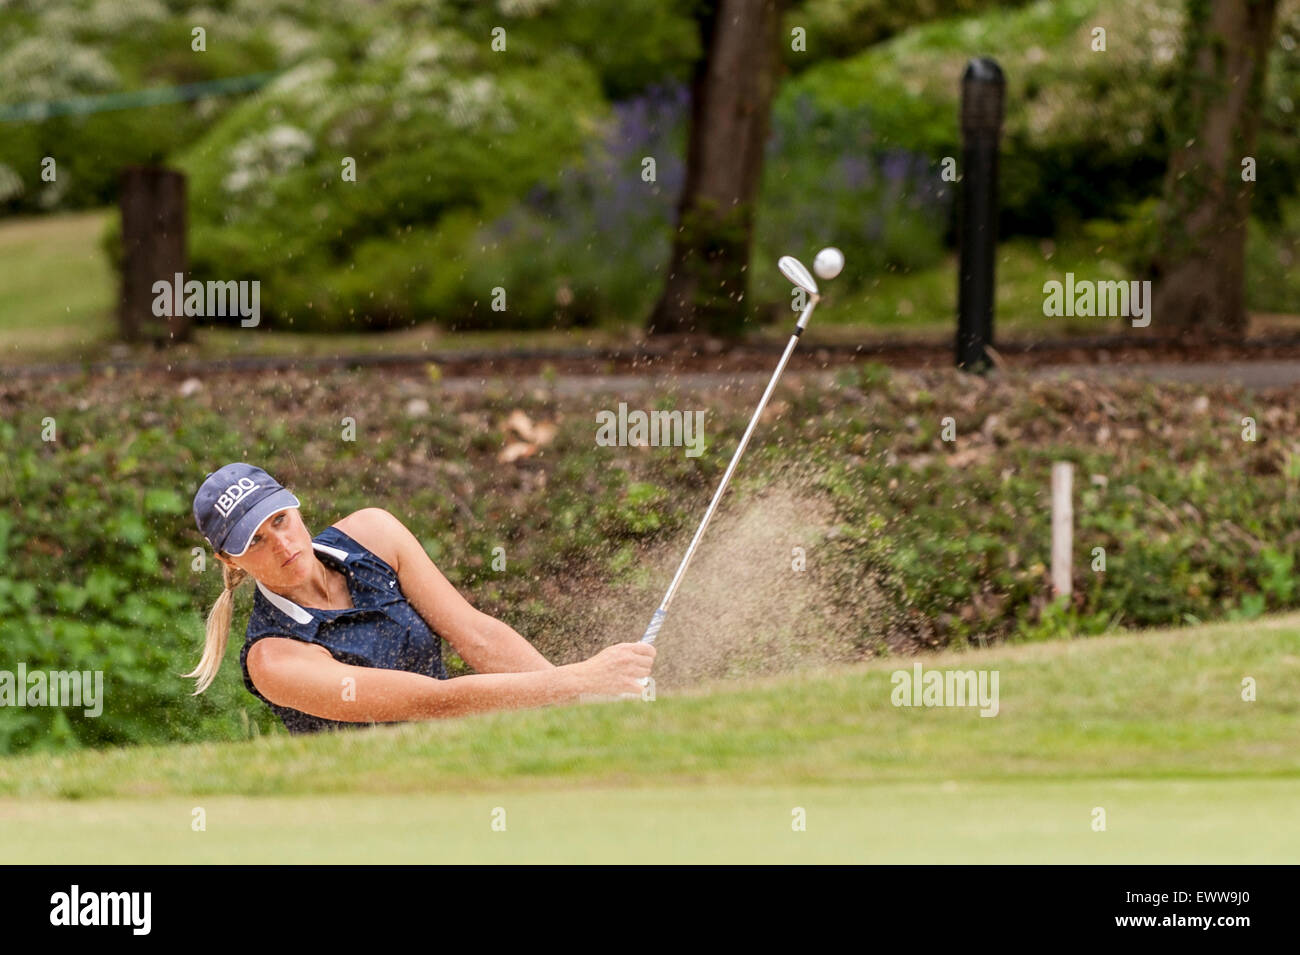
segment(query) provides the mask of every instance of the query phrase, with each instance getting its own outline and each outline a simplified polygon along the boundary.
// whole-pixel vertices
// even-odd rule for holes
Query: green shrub
[[[709,453],[693,459],[672,448],[598,448],[589,399],[508,401],[499,394],[434,394],[429,416],[405,416],[410,380],[376,371],[248,376],[235,390],[180,398],[173,382],[105,376],[12,385],[0,391],[1,496],[22,506],[0,512],[0,644],[6,648],[4,668],[99,670],[105,674],[105,712],[98,719],[55,708],[12,709],[0,721],[0,752],[166,740],[229,739],[278,730],[274,716],[245,692],[235,661],[252,600],[247,585],[239,591],[226,663],[211,689],[196,698],[183,674],[198,662],[206,612],[220,592],[220,574],[194,528],[188,504],[203,473],[230,460],[256,460],[297,491],[313,534],[360,507],[386,506],[406,522],[447,577],[483,611],[501,617],[557,657],[577,654],[564,604],[548,599],[560,582],[636,583],[647,549],[688,540],[752,414],[753,395],[740,390],[714,394],[708,412]],[[1299,607],[1294,526],[1300,454],[1285,437],[1242,443],[1239,419],[1249,412],[1276,437],[1300,433],[1300,412],[1284,395],[1140,383],[972,381],[954,374],[888,374],[867,363],[832,389],[779,389],[790,410],[764,420],[762,441],[750,448],[722,506],[734,510],[756,491],[797,475],[809,502],[828,504],[830,534],[816,555],[830,603],[867,622],[852,644],[865,654],[884,644],[925,647],[1092,634],[1116,627],[1164,626]],[[1074,594],[1067,605],[1048,600],[1050,465],[1064,458],[1076,463]],[[515,409],[560,426],[554,440],[525,462],[502,466],[503,422]],[[329,425],[345,412],[358,420],[358,441],[339,444]],[[957,424],[956,444],[943,441],[936,423],[950,414]],[[286,402],[286,395],[314,390],[327,402]],[[40,440],[46,417],[58,422],[57,441]],[[491,566],[498,546],[506,548],[507,572]],[[272,416],[246,414],[258,406],[283,409]]]

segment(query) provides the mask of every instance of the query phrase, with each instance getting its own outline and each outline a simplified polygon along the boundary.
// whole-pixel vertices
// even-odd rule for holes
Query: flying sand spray
[[[812,312],[820,298],[818,287],[812,276],[799,260],[791,256],[782,256],[777,263],[780,271],[794,284],[808,293],[810,297],[799,318],[793,333],[725,473],[660,605],[654,614],[639,642],[653,644],[663,624],[670,604],[714,512],[766,406],[779,378],[803,331]],[[844,258],[839,249],[828,247],[817,253],[813,267],[818,277],[828,281],[837,276],[843,268]],[[649,677],[640,679],[642,686],[648,685]]]

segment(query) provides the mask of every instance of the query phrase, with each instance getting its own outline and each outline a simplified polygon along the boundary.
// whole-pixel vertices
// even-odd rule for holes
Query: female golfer
[[[204,691],[215,677],[226,648],[235,588],[250,574],[257,586],[240,661],[246,688],[270,707],[293,734],[367,724],[411,721],[572,701],[583,695],[641,694],[639,679],[649,675],[656,650],[643,643],[618,643],[579,663],[555,667],[510,626],[473,608],[438,570],[417,539],[395,516],[380,508],[362,508],[312,538],[301,518],[298,499],[262,469],[240,462],[209,473],[192,502],[197,526],[223,564],[224,589],[208,616],[203,656],[195,670],[184,676],[197,678],[196,694]],[[440,634],[477,673],[448,680],[441,658]]]

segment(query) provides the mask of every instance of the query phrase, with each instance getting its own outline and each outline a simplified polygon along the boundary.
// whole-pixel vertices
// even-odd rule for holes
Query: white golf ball
[[[819,251],[814,259],[813,270],[818,278],[826,280],[832,279],[839,275],[844,265],[844,254],[836,247],[827,247]]]

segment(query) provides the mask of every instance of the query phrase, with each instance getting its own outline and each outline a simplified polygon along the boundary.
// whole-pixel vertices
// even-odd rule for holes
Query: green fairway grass
[[[490,714],[315,738],[265,737],[238,744],[185,745],[14,757],[0,762],[0,857],[5,861],[432,861],[568,859],[578,861],[1293,861],[1300,850],[1300,825],[1293,812],[1300,789],[1300,615],[1251,622],[1017,646],[921,658],[924,668],[995,670],[999,673],[999,715],[982,718],[977,709],[895,707],[890,673],[914,663],[914,657],[768,679],[714,684],[659,699]],[[796,806],[807,811],[807,831],[791,829]],[[1256,680],[1256,700],[1241,699],[1244,677]],[[195,807],[206,812],[206,830],[190,829]],[[1106,831],[1093,831],[1093,810],[1106,810]],[[504,810],[505,831],[490,826],[497,808]]]
[[[14,362],[51,354],[94,354],[115,332],[112,311],[115,301],[115,281],[108,261],[97,241],[109,213],[98,211],[6,220],[0,224],[0,342],[0,360]]]
[[[934,782],[848,786],[675,786],[651,789],[580,789],[552,792],[500,789],[478,793],[375,796],[229,797],[0,803],[5,863],[464,863],[469,862],[794,863],[1260,863],[1293,861],[1300,856],[1300,829],[1293,820],[1300,780],[1115,780],[1085,781]],[[1092,830],[1093,808],[1107,810],[1107,830]],[[791,826],[796,808],[804,810],[807,828],[798,832]],[[204,811],[204,829],[191,828],[196,808]]]

